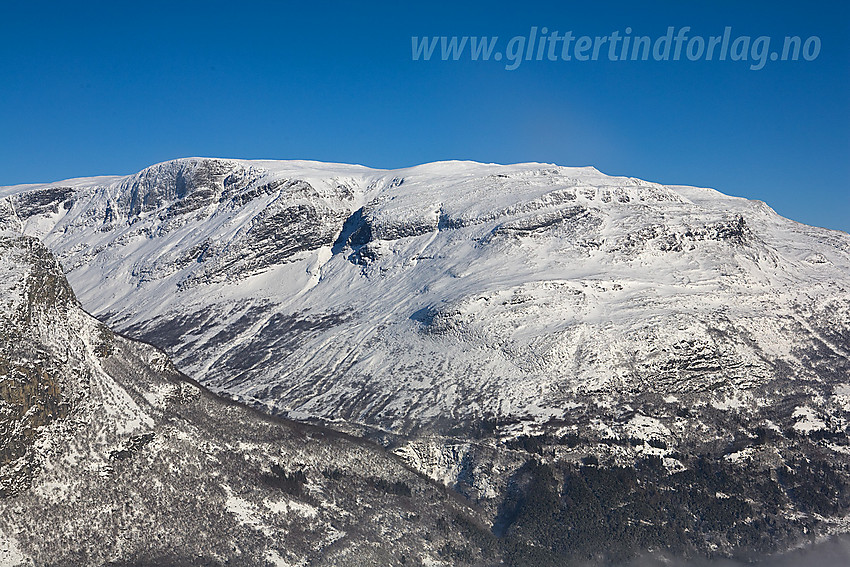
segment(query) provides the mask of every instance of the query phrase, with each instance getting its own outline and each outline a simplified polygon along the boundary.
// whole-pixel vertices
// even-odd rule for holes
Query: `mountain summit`
[[[730,197],[710,189],[664,185],[549,164],[500,165],[445,161],[392,171],[301,161],[254,161],[193,158],[161,163],[128,177],[104,177],[0,189],[0,229],[9,236],[35,235],[56,255],[83,306],[110,327],[166,350],[180,370],[212,389],[275,415],[313,421],[378,440],[418,470],[476,502],[489,516],[495,533],[538,543],[554,558],[568,552],[594,558],[600,534],[619,534],[624,549],[666,549],[673,553],[740,556],[780,551],[815,536],[839,532],[850,503],[846,425],[850,406],[850,235],[785,220],[762,202]]]

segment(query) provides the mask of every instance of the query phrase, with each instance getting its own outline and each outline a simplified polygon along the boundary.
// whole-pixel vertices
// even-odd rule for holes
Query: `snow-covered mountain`
[[[379,447],[328,430],[277,420],[217,397],[182,376],[160,350],[119,336],[80,309],[57,263],[39,242],[31,238],[1,238],[0,243],[0,338],[0,566],[179,565],[388,565],[433,563],[492,564],[499,557],[480,515],[444,489],[422,478]]]
[[[196,159],[159,164],[130,177],[94,179],[3,189],[7,231],[38,236],[56,253],[84,306],[108,324],[167,349],[181,369],[215,389],[267,405],[273,412],[361,421],[401,432],[428,425],[440,429],[486,418],[559,419],[587,394],[600,401],[608,391],[655,390],[666,395],[711,389],[714,404],[753,402],[745,387],[791,371],[799,378],[816,372],[811,356],[847,356],[848,287],[850,236],[808,227],[780,218],[763,203],[728,197],[707,189],[671,187],[604,175],[591,168],[563,168],[538,164],[501,166],[449,161],[389,172],[305,162],[250,162]]]
[[[719,406],[759,402],[752,388],[791,372],[798,379],[815,376],[830,357],[845,360],[848,354],[850,236],[783,220],[763,203],[728,197],[708,189],[662,186],[633,179],[608,177],[591,168],[566,168],[537,164],[503,166],[451,161],[392,171],[316,163],[188,159],[159,164],[130,177],[93,179],[2,189],[6,231],[38,236],[56,253],[84,306],[106,323],[166,349],[185,372],[213,388],[264,405],[276,413],[351,420],[402,432],[425,427],[440,430],[487,418],[532,422],[563,417],[590,395],[595,403],[630,390],[669,395],[713,391],[704,401]]]
[[[812,535],[847,531],[850,386],[850,235],[806,226],[781,217],[764,204],[700,188],[664,186],[631,178],[609,177],[592,168],[443,162],[390,171],[312,162],[196,159],[168,161],[127,177],[104,177],[0,189],[0,231],[37,236],[56,254],[83,306],[112,328],[165,349],[180,369],[207,386],[274,414],[301,419],[318,418],[340,429],[376,438],[423,472],[483,505],[498,532],[534,540],[541,533],[535,510],[551,506],[562,515],[561,532],[544,540],[592,556],[594,537],[577,537],[586,521],[568,514],[590,497],[570,493],[568,486],[586,485],[600,504],[594,481],[623,501],[664,504],[613,520],[593,533],[612,533],[613,527],[661,548],[707,554],[784,548]],[[640,492],[649,482],[671,488],[664,496]],[[662,510],[679,509],[675,534]],[[705,521],[703,511],[716,509],[723,520]],[[804,486],[826,486],[817,500]],[[530,506],[531,493],[553,499]],[[688,491],[685,501],[664,500]]]

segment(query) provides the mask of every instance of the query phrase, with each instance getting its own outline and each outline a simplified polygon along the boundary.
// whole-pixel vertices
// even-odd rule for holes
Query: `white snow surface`
[[[850,318],[850,235],[785,220],[762,202],[727,196],[711,189],[661,185],[632,178],[608,176],[591,167],[572,168],[540,163],[504,165],[451,161],[393,170],[304,161],[258,161],[188,158],[159,164],[133,175],[0,188],[0,211],[6,210],[5,233],[36,235],[58,256],[82,305],[113,327],[166,348],[181,370],[211,387],[285,415],[344,419],[399,430],[411,424],[507,415],[540,421],[564,414],[574,394],[656,387],[671,399],[690,389],[720,385],[714,407],[729,409],[749,398],[738,394],[771,372],[776,360],[804,374],[807,365],[798,358],[800,332],[811,334],[843,358],[848,350],[812,325],[813,319],[845,325]],[[68,188],[55,207],[33,210],[22,197]],[[352,238],[357,222],[368,225],[368,237]],[[699,373],[701,384],[687,380]]]

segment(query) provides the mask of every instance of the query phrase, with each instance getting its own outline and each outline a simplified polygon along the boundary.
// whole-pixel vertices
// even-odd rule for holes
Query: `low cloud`
[[[726,559],[710,560],[703,559],[695,560],[682,560],[654,557],[643,557],[629,564],[628,567],[750,567],[754,566],[763,567],[797,567],[804,565],[815,567],[845,567],[850,564],[850,536],[832,537],[820,543],[790,552],[781,556],[767,558],[750,563]]]

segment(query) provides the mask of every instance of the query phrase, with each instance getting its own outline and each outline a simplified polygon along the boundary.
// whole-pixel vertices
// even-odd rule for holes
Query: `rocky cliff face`
[[[496,535],[533,546],[509,548],[507,558],[541,564],[565,557],[625,557],[639,548],[689,555],[753,556],[782,550],[812,538],[846,531],[850,393],[850,236],[781,219],[766,204],[726,196],[708,189],[666,186],[604,175],[591,168],[565,168],[542,164],[503,166],[451,161],[392,171],[318,163],[191,159],[159,164],[133,176],[0,189],[0,221],[7,233],[38,235],[58,257],[86,308],[120,331],[153,343],[171,354],[180,369],[211,387],[273,414],[320,422],[379,441],[424,474],[451,487],[482,507]]]

